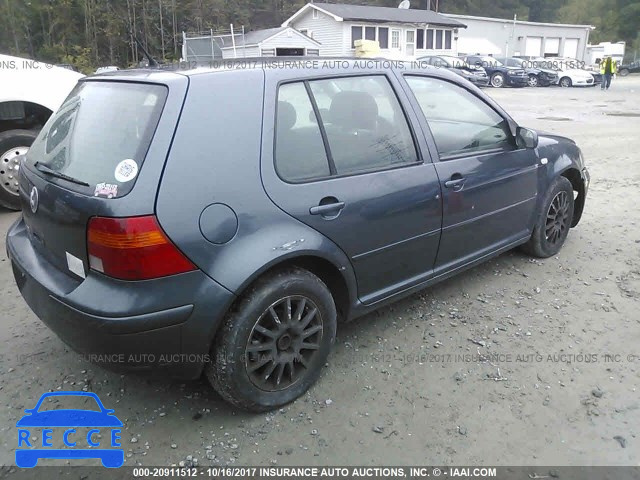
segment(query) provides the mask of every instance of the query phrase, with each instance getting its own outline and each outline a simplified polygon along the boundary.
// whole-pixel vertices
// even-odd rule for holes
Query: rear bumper
[[[20,219],[8,231],[6,245],[17,285],[26,302],[36,315],[63,341],[89,361],[119,370],[162,368],[164,374],[184,378],[194,378],[200,375],[203,365],[208,359],[211,342],[224,315],[234,298],[233,294],[199,271],[147,281],[134,282],[118,281],[91,271],[82,282],[76,281],[58,270],[34,250],[28,238],[24,222]]]

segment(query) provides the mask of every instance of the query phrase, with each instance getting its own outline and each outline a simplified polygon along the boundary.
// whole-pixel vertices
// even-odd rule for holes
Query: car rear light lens
[[[165,234],[154,216],[142,216],[123,218],[94,217],[89,220],[87,235],[87,240],[90,268],[115,278],[126,280],[144,280],[182,273],[197,269],[194,265],[184,256]]]

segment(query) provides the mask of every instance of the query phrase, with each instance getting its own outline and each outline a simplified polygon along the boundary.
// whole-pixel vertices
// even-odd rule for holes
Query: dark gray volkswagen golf
[[[123,71],[83,79],[44,127],[21,165],[19,183],[23,215],[8,231],[7,246],[18,287],[31,308],[63,341],[95,362],[117,367],[153,368],[167,375],[194,378],[204,374],[223,398],[240,407],[257,411],[276,408],[302,395],[318,378],[336,336],[336,326],[518,246],[536,257],[555,256],[582,215],[589,179],[580,150],[572,140],[519,127],[494,101],[459,76],[438,68],[412,70],[408,64],[363,68],[354,59],[325,62],[324,68],[310,69],[275,63],[242,64],[243,69],[201,69],[181,72]]]

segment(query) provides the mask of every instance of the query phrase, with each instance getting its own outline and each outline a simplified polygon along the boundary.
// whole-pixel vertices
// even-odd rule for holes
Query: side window
[[[320,129],[316,121],[311,102],[303,83],[284,84],[279,88],[278,95],[276,121],[275,164],[278,173],[284,180],[294,182],[308,181],[329,176],[330,172],[329,166]]]
[[[407,76],[406,80],[414,94],[427,120],[441,158],[449,156],[457,156],[496,148],[509,149],[515,146],[507,121],[487,104],[463,88],[449,82],[428,77],[412,76]]]
[[[393,167],[418,162],[417,154],[408,123],[392,87],[384,76],[360,76],[311,81],[309,85],[319,108],[320,114],[327,137],[330,153],[337,175],[345,175]]]

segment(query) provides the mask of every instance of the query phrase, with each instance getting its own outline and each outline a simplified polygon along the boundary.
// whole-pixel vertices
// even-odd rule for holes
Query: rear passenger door
[[[422,111],[438,152],[438,161],[434,163],[442,185],[443,197],[443,230],[435,269],[448,270],[472,262],[499,249],[508,247],[530,236],[537,197],[537,178],[538,158],[536,150],[517,147],[507,120],[484,100],[460,85],[440,78],[406,74],[405,78]]]
[[[359,298],[365,303],[371,303],[421,281],[432,273],[440,236],[441,222],[440,185],[425,146],[413,130],[417,117],[402,107],[398,93],[405,95],[395,80],[384,75],[360,75],[277,83],[267,81],[267,91],[272,88],[278,99],[265,106],[265,137],[263,141],[262,173],[266,190],[274,202],[292,216],[323,234],[340,247],[350,258],[357,280]]]

